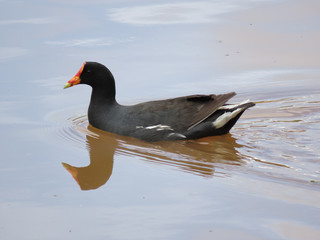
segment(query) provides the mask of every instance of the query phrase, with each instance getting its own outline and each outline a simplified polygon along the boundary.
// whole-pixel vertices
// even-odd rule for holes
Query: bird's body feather
[[[118,104],[115,99],[115,86],[113,77],[110,71],[102,65],[97,63],[85,63],[81,70],[81,72],[77,74],[81,79],[80,83],[85,83],[93,87],[88,113],[89,123],[93,126],[100,129],[122,135],[138,138],[147,141],[176,140],[194,139],[209,136],[219,135],[227,133],[232,127],[244,111],[248,108],[254,106],[254,103],[250,102],[238,105],[226,105],[227,101],[237,94],[233,92],[217,95],[193,95],[163,100],[153,101],[146,102],[130,106],[126,106]],[[69,80],[68,85],[75,85]]]

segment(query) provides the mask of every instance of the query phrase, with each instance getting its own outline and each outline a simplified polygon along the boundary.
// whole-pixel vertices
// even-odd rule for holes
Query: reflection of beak
[[[65,84],[64,89],[68,88],[75,85],[79,84],[81,80],[80,77],[81,74],[83,70],[85,63],[84,63],[76,75]]]
[[[62,163],[63,167],[69,172],[78,184],[79,185],[80,185],[77,178],[78,173],[77,169],[68,164],[64,163]]]

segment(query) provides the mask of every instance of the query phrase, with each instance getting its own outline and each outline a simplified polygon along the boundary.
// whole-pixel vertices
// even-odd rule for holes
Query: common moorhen
[[[96,62],[85,62],[75,76],[67,82],[64,88],[68,88],[78,84],[86,84],[92,87],[91,99],[88,111],[88,120],[91,125],[99,129],[121,135],[134,137],[146,141],[182,140],[195,139],[210,136],[220,135],[228,133],[245,110],[255,105],[253,102],[246,102],[235,105],[225,104],[229,99],[237,94],[233,92],[225,94],[213,95],[193,95],[155,101],[151,101],[129,106],[119,105],[115,98],[116,93],[114,77],[108,68],[101,64]]]

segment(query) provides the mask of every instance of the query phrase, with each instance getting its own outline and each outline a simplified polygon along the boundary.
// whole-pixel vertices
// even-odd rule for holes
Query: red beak
[[[84,63],[80,69],[74,77],[72,78],[65,84],[64,89],[67,88],[71,87],[80,83],[80,76],[86,63]]]

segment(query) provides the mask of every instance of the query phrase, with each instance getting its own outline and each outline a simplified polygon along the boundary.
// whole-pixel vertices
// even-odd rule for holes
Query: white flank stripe
[[[144,128],[150,130],[155,129],[156,131],[169,130],[173,130],[170,126],[158,124],[159,125],[155,125],[146,127]]]
[[[227,112],[225,113],[220,116],[212,123],[215,128],[217,128],[217,129],[222,127],[233,118],[239,114],[243,109],[244,108],[239,108],[231,112]]]
[[[186,136],[182,134],[178,133],[172,133],[168,134],[168,136],[169,138],[173,136],[175,137],[186,138]]]

